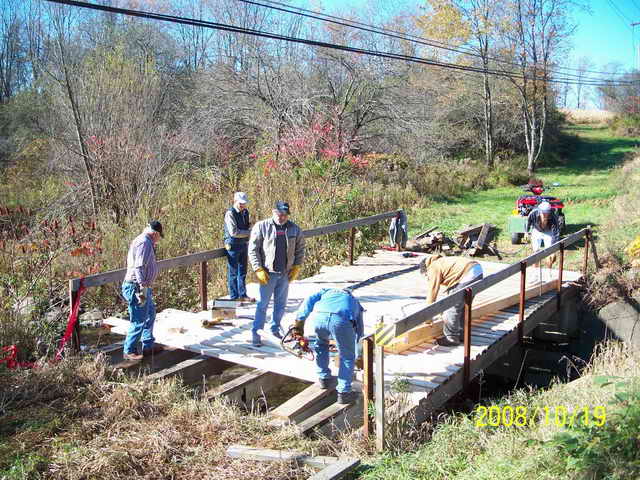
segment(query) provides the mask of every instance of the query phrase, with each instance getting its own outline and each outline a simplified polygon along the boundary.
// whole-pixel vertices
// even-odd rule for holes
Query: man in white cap
[[[545,201],[540,203],[537,208],[530,212],[527,221],[527,230],[530,234],[531,242],[534,252],[550,246],[559,241],[560,230],[558,217],[549,203]],[[555,255],[551,255],[548,260],[548,268],[551,268],[555,262]],[[535,274],[538,281],[542,281],[542,269],[537,269]],[[538,263],[538,267],[542,266]]]
[[[245,301],[255,301],[247,296],[246,287],[246,280],[248,260],[248,242],[251,228],[250,223],[249,212],[247,208],[248,200],[247,194],[243,192],[236,192],[234,195],[234,204],[225,212],[224,221],[224,244],[227,251],[228,268],[227,275],[229,294],[231,299]]]
[[[530,234],[532,246],[534,252],[550,246],[558,241],[560,231],[558,219],[549,202],[540,202],[537,208],[532,211],[528,216],[527,223],[527,230]]]

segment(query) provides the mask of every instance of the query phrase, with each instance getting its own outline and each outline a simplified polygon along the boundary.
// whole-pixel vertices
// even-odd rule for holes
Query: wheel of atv
[[[558,217],[558,222],[559,230],[561,234],[565,233],[566,227],[566,221],[565,216],[564,214],[560,214]]]
[[[522,239],[523,235],[522,233],[512,233],[511,236],[511,241],[512,245],[516,245],[520,244]]]

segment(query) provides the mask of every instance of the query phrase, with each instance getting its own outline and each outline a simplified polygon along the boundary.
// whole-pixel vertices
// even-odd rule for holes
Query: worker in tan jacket
[[[435,303],[441,287],[445,287],[447,295],[452,294],[483,278],[483,271],[481,265],[477,262],[464,257],[444,257],[440,255],[430,255],[420,262],[420,272],[427,277],[427,304]],[[461,344],[463,340],[463,331],[464,301],[442,313],[444,323],[443,330],[444,336],[438,339],[437,344],[445,346],[452,346]]]

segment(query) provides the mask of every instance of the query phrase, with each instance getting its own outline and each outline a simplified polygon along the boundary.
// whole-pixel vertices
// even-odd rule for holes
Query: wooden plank
[[[459,236],[470,235],[478,233],[482,229],[483,225],[484,224],[479,224],[477,225],[469,226],[459,230],[455,233]]]
[[[330,234],[351,229],[351,228],[373,224],[383,220],[395,217],[398,211],[393,211],[353,220],[347,221],[335,224],[319,227],[303,231],[304,238],[309,238],[314,236]]]
[[[147,377],[151,380],[158,380],[171,378],[176,376],[180,376],[184,384],[191,384],[199,382],[208,376],[222,373],[225,369],[229,368],[235,364],[214,357],[202,355],[199,355],[183,361],[172,366],[156,372]]]
[[[476,243],[477,247],[481,249],[485,248],[487,243],[490,241],[489,235],[492,230],[495,230],[495,225],[485,223],[482,227]]]
[[[414,419],[419,423],[426,419],[435,409],[439,408],[462,389],[463,385],[462,372],[460,371],[451,376],[448,381],[425,397],[418,406],[413,409]],[[518,343],[517,331],[512,331],[483,352],[481,356],[471,363],[471,378],[473,378],[502,356],[511,348]],[[531,314],[526,320],[524,326],[524,333],[528,334],[540,323],[553,314],[557,306],[552,295],[541,308]],[[562,292],[563,298],[575,295],[574,287],[566,287]]]
[[[255,370],[237,378],[206,392],[204,397],[209,400],[218,396],[223,396],[229,398],[233,401],[240,404],[248,405],[252,399],[256,398],[280,385],[288,380],[288,377],[271,372],[262,370]]]
[[[296,421],[303,413],[307,411],[315,404],[328,402],[326,404],[335,402],[336,394],[335,389],[321,389],[317,384],[313,384],[302,391],[295,395],[271,412],[270,415],[276,419]]]
[[[328,456],[311,456],[302,452],[293,450],[280,450],[264,449],[240,445],[232,445],[227,448],[226,452],[230,457],[258,461],[281,462],[290,462],[295,465],[307,465],[316,468],[325,468],[341,460],[340,458]]]
[[[361,409],[359,404],[342,405],[335,402],[325,408],[304,420],[298,424],[298,428],[301,434],[306,435],[310,435],[315,430],[324,426],[348,410],[356,408]],[[340,425],[336,421],[336,426],[340,430]],[[343,430],[347,427],[346,427],[341,429]]]
[[[326,467],[322,470],[309,478],[309,480],[336,480],[345,476],[359,467],[360,463],[360,459],[342,459],[331,465]]]
[[[442,335],[443,322],[440,322],[419,326],[408,332],[398,337],[390,344],[385,347],[385,351],[392,353],[399,354],[412,347],[420,344],[429,342]],[[497,299],[489,299],[479,300],[473,304],[472,313],[472,318],[481,318],[510,306],[519,302],[519,291],[508,296]],[[525,297],[529,299],[552,290],[556,288],[557,282],[553,280],[539,286],[533,286],[528,288],[525,293]]]

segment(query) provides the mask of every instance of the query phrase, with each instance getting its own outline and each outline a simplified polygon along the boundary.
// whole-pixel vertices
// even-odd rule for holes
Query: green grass
[[[596,229],[607,222],[611,214],[610,201],[618,192],[615,176],[621,165],[638,144],[635,139],[613,137],[607,128],[587,126],[572,126],[567,128],[567,142],[571,142],[569,157],[564,165],[542,168],[535,174],[549,187],[558,182],[560,187],[549,188],[546,193],[564,199],[568,234],[590,225]],[[515,206],[517,198],[524,193],[516,186],[467,193],[455,199],[436,203],[427,208],[415,210],[410,221],[410,236],[435,226],[450,234],[467,225],[485,223],[495,224],[499,228],[498,247],[504,257],[504,261],[511,262],[528,254],[528,246],[512,246],[506,227],[507,220]],[[570,252],[567,256],[569,266],[577,266],[580,252]]]

